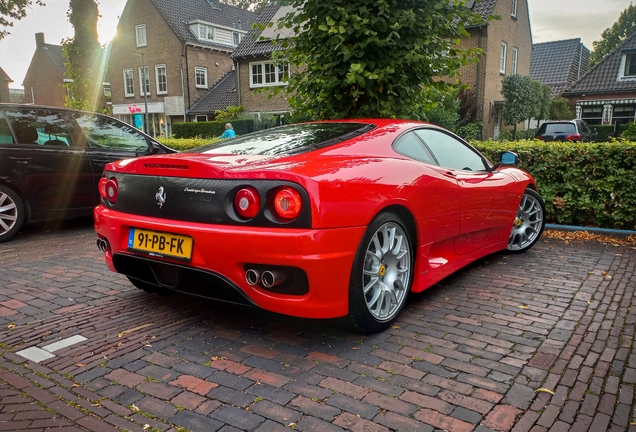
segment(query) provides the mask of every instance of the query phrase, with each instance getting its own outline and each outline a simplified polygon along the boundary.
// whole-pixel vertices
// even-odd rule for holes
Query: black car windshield
[[[576,132],[575,125],[572,123],[544,123],[539,130],[538,134],[542,135],[543,134],[575,134]]]
[[[335,144],[354,137],[373,129],[376,126],[366,123],[336,122],[294,124],[263,130],[196,148],[188,151],[192,153],[219,154],[279,155],[296,154]]]

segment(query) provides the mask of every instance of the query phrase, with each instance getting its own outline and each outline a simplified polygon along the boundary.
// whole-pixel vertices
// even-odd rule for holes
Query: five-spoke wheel
[[[526,189],[520,203],[512,228],[509,240],[507,251],[514,253],[521,253],[526,251],[534,245],[540,237],[545,225],[545,206],[543,201],[539,194],[531,189]]]
[[[357,252],[352,271],[350,289],[350,312],[347,320],[351,326],[364,332],[376,332],[387,328],[400,312],[407,298],[413,278],[413,264],[414,260],[410,236],[405,224],[397,215],[390,213],[382,213],[370,224]]]
[[[0,184],[0,242],[5,242],[12,238],[20,229],[24,220],[24,206],[21,199],[13,190],[6,186]]]

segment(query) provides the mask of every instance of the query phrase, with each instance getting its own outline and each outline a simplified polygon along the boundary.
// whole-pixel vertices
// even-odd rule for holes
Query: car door
[[[504,173],[491,170],[484,158],[470,146],[459,139],[440,129],[417,129],[417,134],[427,145],[440,167],[444,168],[450,176],[455,178],[459,186],[459,191],[456,197],[461,204],[461,210],[459,234],[454,243],[455,253],[464,254],[489,246],[507,239],[519,204],[518,188],[515,187],[516,180]]]
[[[146,136],[134,128],[111,117],[90,113],[75,112],[72,116],[75,123],[74,132],[78,140],[84,143],[87,155],[91,165],[93,173],[92,182],[94,194],[94,206],[99,203],[98,183],[106,164],[113,161],[147,155],[153,153],[153,147]]]
[[[13,134],[14,142],[2,144],[2,153],[1,158],[5,161],[10,183],[24,194],[28,201],[32,221],[85,214],[89,214],[93,203],[91,184],[92,170],[83,148],[71,138],[64,111],[50,108],[6,108],[3,113]]]

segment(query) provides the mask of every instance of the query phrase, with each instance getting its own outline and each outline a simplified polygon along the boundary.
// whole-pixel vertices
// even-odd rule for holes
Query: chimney
[[[42,48],[45,44],[45,42],[44,33],[37,33],[35,34],[36,44],[36,48]]]

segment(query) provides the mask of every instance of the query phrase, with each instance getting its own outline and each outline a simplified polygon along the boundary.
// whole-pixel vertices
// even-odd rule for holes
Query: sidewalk
[[[370,337],[347,332],[328,321],[301,320],[182,296],[154,297],[133,288],[126,279],[107,270],[96,247],[90,226],[55,233],[31,234],[0,246],[0,423],[0,431],[40,430],[71,431],[288,431],[292,429],[310,431],[493,431],[535,432],[636,431],[633,421],[636,354],[633,350],[636,249],[591,243],[569,243],[545,239],[526,255],[494,255],[467,268],[411,300],[392,329]]]

